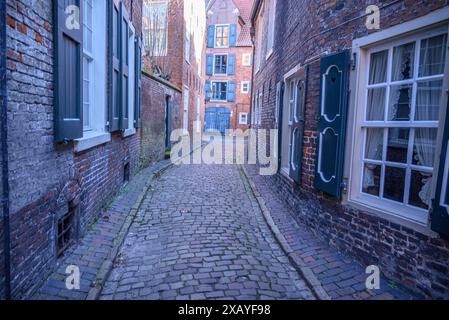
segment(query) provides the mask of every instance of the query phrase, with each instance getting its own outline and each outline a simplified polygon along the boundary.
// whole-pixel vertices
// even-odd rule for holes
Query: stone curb
[[[140,208],[153,180],[159,177],[167,170],[173,166],[174,164],[170,162],[153,172],[150,178],[146,182],[142,190],[134,204],[131,208],[118,234],[113,243],[113,247],[106,258],[101,265],[96,275],[95,284],[89,291],[86,300],[97,300],[101,293],[104,285],[112,270],[114,262],[134,220],[139,209]]]
[[[296,270],[303,278],[318,300],[331,300],[331,297],[326,292],[312,270],[306,266],[301,257],[295,253],[277,226],[272,218],[271,213],[265,203],[265,201],[257,189],[254,183],[250,177],[245,167],[241,165],[238,165],[248,183],[254,195],[263,214],[265,220],[276,239]]]

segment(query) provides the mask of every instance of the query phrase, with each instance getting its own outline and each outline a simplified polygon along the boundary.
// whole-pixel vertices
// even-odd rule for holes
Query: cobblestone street
[[[315,297],[290,263],[273,236],[264,220],[255,198],[237,166],[192,166],[176,166],[169,170],[151,186],[133,223],[115,262],[114,267],[101,294],[101,299],[240,299],[311,299]]]

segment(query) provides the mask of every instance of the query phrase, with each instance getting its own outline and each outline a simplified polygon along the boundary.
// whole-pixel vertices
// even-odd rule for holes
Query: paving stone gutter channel
[[[264,199],[258,191],[255,185],[245,167],[241,165],[238,165],[243,177],[251,188],[251,191],[255,197],[262,212],[265,220],[274,236],[291,263],[298,273],[304,280],[312,291],[317,299],[322,300],[331,300],[331,297],[326,292],[312,270],[308,267],[305,264],[299,256],[294,254],[294,251],[276,225],[266,204]]]

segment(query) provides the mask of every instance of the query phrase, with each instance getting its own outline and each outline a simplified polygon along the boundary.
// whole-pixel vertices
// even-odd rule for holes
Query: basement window
[[[70,245],[75,235],[74,228],[75,215],[76,209],[74,208],[69,210],[69,212],[59,219],[57,229],[57,256],[60,257]]]

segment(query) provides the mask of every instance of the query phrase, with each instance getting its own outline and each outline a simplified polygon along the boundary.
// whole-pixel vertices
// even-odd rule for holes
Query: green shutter
[[[444,235],[449,236],[449,164],[449,113],[449,101],[448,103],[448,107],[446,111],[445,124],[443,135],[440,160],[439,162],[438,175],[434,175],[437,179],[437,185],[435,197],[432,202],[431,219],[431,229],[434,231]]]
[[[320,190],[330,195],[340,198],[342,186],[346,129],[347,115],[348,89],[349,67],[349,50],[340,53],[325,57],[321,59],[321,88],[318,123],[318,132],[315,181],[315,187]]]
[[[123,2],[123,0],[120,4],[121,20],[122,25],[121,28],[121,41],[122,51],[120,63],[121,86],[122,90],[122,100],[120,112],[120,129],[124,130],[128,128],[129,108],[128,106],[129,102],[129,61],[130,58],[129,53],[129,34],[130,30],[129,25],[129,15]]]
[[[294,106],[294,110],[291,124],[290,151],[290,162],[289,160],[290,168],[290,178],[299,184],[301,183],[302,161],[302,156],[304,128],[304,121],[305,99],[306,84],[304,78],[304,73],[301,69],[301,74],[298,81],[295,83],[294,87],[296,98],[296,105]]]
[[[108,99],[109,111],[109,131],[114,132],[120,129],[121,89],[120,63],[121,43],[121,23],[120,2],[117,0],[108,1],[109,7],[109,12],[108,16],[109,24],[108,42],[109,52],[109,95]]]
[[[82,137],[83,128],[82,113],[82,109],[83,97],[82,93],[83,83],[82,71],[83,55],[82,41],[83,37],[82,30],[82,17],[83,9],[81,0],[67,0],[65,1],[53,1],[54,31],[54,89],[55,98],[54,117],[55,132],[54,133],[56,142],[64,142]],[[69,17],[65,12],[66,8],[70,5],[79,7],[79,28],[69,28],[66,24]]]
[[[141,87],[142,89],[142,42],[141,37],[136,37],[135,54],[135,97],[134,102],[135,100],[134,113],[134,128],[141,128],[141,112],[142,92]]]

